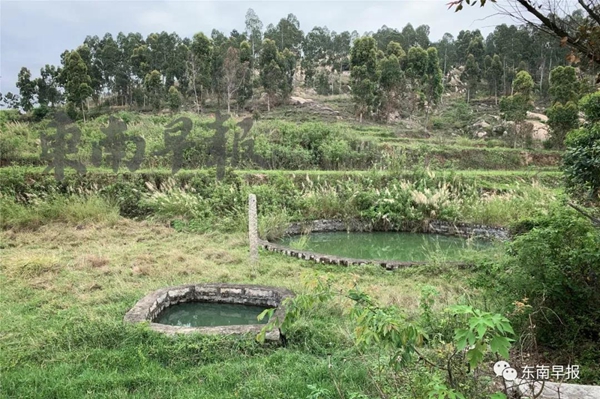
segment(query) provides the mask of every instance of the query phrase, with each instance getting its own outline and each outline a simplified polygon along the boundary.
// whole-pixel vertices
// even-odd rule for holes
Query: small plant
[[[307,247],[310,240],[310,236],[307,234],[302,234],[299,238],[295,240],[290,242],[289,245],[292,248],[298,250],[303,250]]]

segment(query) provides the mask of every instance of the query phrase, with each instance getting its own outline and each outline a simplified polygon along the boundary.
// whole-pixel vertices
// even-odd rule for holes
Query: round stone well
[[[216,283],[192,284],[163,288],[150,293],[139,301],[125,314],[124,321],[128,323],[135,323],[150,322],[150,328],[155,331],[171,335],[181,333],[186,334],[193,333],[226,335],[233,334],[245,334],[249,333],[258,334],[265,325],[263,324],[234,325],[207,327],[192,327],[168,325],[154,322],[161,313],[170,306],[181,303],[196,302],[251,305],[277,309],[273,315],[282,321],[285,317],[285,309],[281,306],[284,299],[295,296],[292,292],[286,288],[255,285]],[[266,340],[273,341],[279,341],[281,337],[278,329],[266,333]]]

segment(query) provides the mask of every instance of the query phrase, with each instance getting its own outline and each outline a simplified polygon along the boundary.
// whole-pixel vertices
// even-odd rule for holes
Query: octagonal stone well
[[[286,288],[255,285],[216,283],[192,284],[163,288],[150,293],[139,301],[125,314],[124,321],[128,323],[135,323],[150,322],[150,328],[155,331],[167,334],[192,333],[229,335],[230,334],[245,334],[249,333],[258,334],[265,324],[234,325],[207,327],[190,327],[161,324],[155,321],[162,312],[169,307],[181,303],[194,302],[251,305],[277,309],[273,316],[282,321],[285,317],[285,310],[282,305],[283,300],[294,295],[291,291]],[[279,330],[274,330],[266,333],[266,340],[277,341],[281,339]]]

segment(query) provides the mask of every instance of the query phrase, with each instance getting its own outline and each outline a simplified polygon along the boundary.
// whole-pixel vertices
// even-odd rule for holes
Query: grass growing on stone
[[[389,273],[377,266],[349,268],[319,265],[264,252],[258,266],[252,268],[247,261],[247,239],[244,233],[224,234],[218,233],[198,234],[179,232],[160,224],[120,219],[115,223],[89,221],[81,224],[52,222],[33,231],[1,232],[0,305],[0,397],[73,398],[198,398],[306,398],[318,388],[334,393],[339,388],[346,398],[358,393],[375,395],[377,391],[369,364],[359,361],[352,339],[352,332],[345,323],[340,309],[324,307],[314,310],[309,318],[301,319],[291,333],[288,347],[261,346],[249,338],[195,336],[171,338],[150,331],[143,327],[124,326],[122,316],[141,297],[153,290],[170,285],[207,282],[233,282],[283,286],[300,293],[302,275],[316,273],[329,273],[343,278],[350,275],[361,286],[386,303],[393,303],[410,310],[418,308],[420,287],[426,284],[434,287],[441,293],[437,304],[456,303],[460,297],[475,295],[463,287],[469,273],[438,266]]]

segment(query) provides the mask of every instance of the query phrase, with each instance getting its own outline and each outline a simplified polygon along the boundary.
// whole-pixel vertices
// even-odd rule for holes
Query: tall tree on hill
[[[402,30],[401,32],[402,40],[401,44],[404,49],[409,49],[417,44],[417,36],[416,32],[413,27],[412,24],[408,23]]]
[[[143,42],[142,42],[134,48],[131,55],[129,59],[132,67],[132,72],[136,77],[138,81],[143,81],[146,75],[151,71],[150,66],[150,51],[147,45]]]
[[[281,96],[282,101],[287,101],[293,89],[293,78],[295,73],[296,67],[296,57],[291,50],[286,48],[283,52],[279,53],[277,60],[284,77],[284,78],[279,84]]]
[[[245,82],[246,74],[249,74],[249,63],[247,62],[242,63],[240,56],[240,51],[234,47],[229,47],[227,51],[223,65],[224,73],[224,78],[226,94],[227,110],[228,114],[231,114],[231,103],[237,93]]]
[[[550,76],[550,90],[549,90],[551,97],[553,103],[559,102],[565,104],[570,101],[577,103],[581,94],[581,85],[577,77],[577,74],[575,68],[571,66],[558,66],[551,71]]]
[[[337,34],[334,32],[331,33],[332,38],[331,49],[331,63],[333,71],[337,71],[338,75],[338,92],[342,93],[342,72],[350,69],[350,62],[351,36],[350,32],[346,31]]]
[[[237,102],[236,102],[238,109],[244,107],[247,101],[253,97],[253,68],[250,66],[253,64],[254,60],[250,43],[247,41],[245,41],[240,44],[240,63],[247,66],[247,70],[243,77],[242,82],[237,94]]]
[[[260,51],[260,49],[262,42],[262,34],[263,24],[257,15],[252,8],[249,8],[246,14],[245,19],[245,23],[246,35],[251,45],[252,59],[255,60]]]
[[[475,58],[472,54],[469,54],[466,63],[465,68],[461,76],[461,80],[467,83],[466,100],[468,102],[470,102],[471,98],[475,96],[477,89],[478,84],[481,79],[481,71],[479,66]]]
[[[65,92],[67,100],[73,107],[80,107],[85,122],[85,101],[93,94],[93,90],[90,84],[92,80],[88,73],[88,69],[78,50],[67,53],[64,60],[65,62],[61,74],[64,78],[65,83]],[[79,48],[87,47],[85,45]]]
[[[395,28],[390,28],[384,25],[376,32],[372,36],[377,43],[377,48],[380,50],[385,51],[389,43],[393,41],[398,43],[402,43],[403,39],[403,35]]]
[[[39,104],[46,106],[50,104],[53,108],[60,102],[62,101],[62,95],[59,89],[59,85],[58,78],[60,74],[60,69],[52,65],[46,64],[40,71],[40,78],[35,79],[36,89]]]
[[[410,83],[409,98],[410,113],[412,114],[419,107],[424,106],[425,94],[423,91],[423,84],[426,80],[426,73],[428,66],[428,56],[427,51],[419,46],[414,46],[409,49],[406,61],[406,73]]]
[[[213,47],[211,40],[202,33],[196,33],[190,46],[189,57],[187,64],[187,76],[194,96],[194,100],[196,107],[198,113],[202,112],[204,101],[204,93],[210,85],[211,77],[211,63]]]
[[[158,70],[154,70],[145,76],[144,85],[154,111],[156,112],[160,111],[162,104],[162,99],[163,95],[164,87],[162,80],[162,76]]]
[[[143,44],[143,36],[139,33],[130,33],[126,35],[120,31],[116,39],[119,50],[119,66],[118,71],[115,77],[115,87],[122,99],[122,104],[133,104],[133,98],[134,88],[139,82],[134,71],[134,64],[133,60],[134,50]]]
[[[431,43],[429,39],[430,29],[431,28],[427,25],[421,25],[416,28],[415,33],[415,39],[416,45],[417,45],[425,49],[430,47]]]
[[[327,27],[316,27],[306,34],[302,43],[303,58],[302,59],[302,65],[305,75],[305,84],[308,86],[312,86],[317,67],[325,65],[329,63],[329,56],[332,51],[332,45],[331,34]]]
[[[265,39],[263,42],[259,62],[261,84],[267,94],[267,101],[268,111],[270,111],[271,105],[279,88],[281,83],[286,78],[278,63],[278,52],[276,43],[270,39]]]
[[[476,62],[481,66],[483,65],[485,54],[485,48],[483,42],[483,38],[479,35],[475,35],[471,40],[468,46],[467,50],[468,54],[472,54],[475,58]]]
[[[279,51],[282,51],[287,48],[296,55],[299,55],[304,35],[302,30],[300,28],[300,24],[296,16],[290,13],[285,19],[282,18],[276,26],[269,24],[264,35],[265,39],[273,40],[276,44]]]
[[[516,76],[513,82],[513,95],[501,98],[500,103],[500,109],[505,119],[511,121],[515,122],[515,129],[513,133],[513,147],[516,147],[518,140],[526,140],[525,120],[528,112],[533,109],[533,101],[532,96],[534,85],[533,79],[529,73],[525,71],[520,71]]]
[[[92,91],[91,96],[97,104],[103,89],[106,85],[104,81],[102,70],[98,55],[100,48],[100,39],[96,36],[87,36],[83,45],[78,47],[77,51],[85,64],[87,69],[87,73],[90,78],[89,86],[91,87]]]
[[[113,39],[112,34],[108,33],[98,42],[94,62],[98,69],[102,77],[103,87],[107,89],[110,92],[116,92],[116,77],[120,68],[119,62],[120,60],[120,51],[117,42]]]
[[[504,12],[528,26],[532,27],[556,37],[562,45],[568,46],[574,51],[568,56],[569,62],[577,62],[581,60],[577,53],[591,64],[600,65],[600,12],[595,2],[578,1],[579,7],[569,15],[562,17],[564,10],[571,7],[563,0],[544,0],[540,2],[531,0],[515,0],[511,5],[513,9],[508,10],[501,8]],[[460,11],[465,3],[473,5],[478,3],[485,6],[486,0],[456,0],[451,3],[451,7],[455,7],[455,11]]]
[[[484,74],[489,87],[490,94],[494,95],[496,105],[498,102],[498,89],[503,72],[502,63],[499,56],[495,53],[493,57],[487,55],[484,60],[485,69]]]
[[[577,78],[576,71],[572,66],[565,67],[559,66],[552,70],[550,74],[550,87],[549,89],[552,101],[552,105],[546,112],[550,129],[550,144],[556,148],[563,149],[566,136],[568,132],[577,128],[579,124],[578,115],[579,110],[577,105],[581,94],[581,85]]]
[[[380,110],[384,120],[388,119],[393,110],[399,109],[403,90],[405,87],[405,75],[401,68],[399,59],[392,50],[385,58],[380,61],[378,66],[380,79],[379,84],[381,92],[381,105]],[[394,42],[389,42],[388,48],[394,49],[393,43],[400,45]]]
[[[225,35],[221,32],[215,29],[213,29],[211,33],[211,38],[213,46],[211,65],[211,87],[213,96],[217,101],[217,106],[220,107],[222,98],[224,97],[225,91],[224,75],[223,66],[227,50],[230,45],[230,43]]]
[[[465,62],[469,54],[469,47],[473,39],[478,39],[480,38],[483,42],[483,38],[479,30],[470,31],[468,30],[461,30],[457,36],[455,43],[456,47],[457,58],[459,62]]]
[[[443,89],[443,78],[441,69],[439,63],[439,56],[436,48],[432,47],[427,49],[427,63],[423,80],[423,89],[427,101],[426,114],[426,119],[428,123],[429,112],[431,108],[439,103],[442,97]]]
[[[353,98],[356,108],[361,123],[365,113],[369,113],[375,109],[375,102],[377,95],[377,85],[378,81],[377,64],[377,49],[375,40],[371,37],[363,37],[355,40],[351,50],[350,63],[351,61],[351,86]]]
[[[455,64],[456,60],[456,47],[454,43],[454,39],[453,35],[449,33],[445,33],[442,38],[439,42],[434,45],[438,48],[438,53],[442,60],[442,71],[444,76],[445,76],[449,68]]]
[[[26,67],[22,67],[18,74],[18,78],[16,83],[16,87],[19,88],[20,100],[20,105],[24,111],[29,112],[33,107],[34,98],[36,93],[36,86],[35,81],[31,79],[31,72]]]

